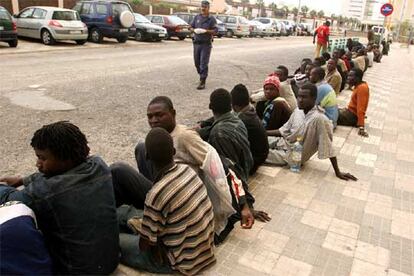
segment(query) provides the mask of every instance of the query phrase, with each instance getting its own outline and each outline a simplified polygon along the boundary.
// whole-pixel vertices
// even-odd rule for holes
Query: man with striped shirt
[[[132,235],[126,234],[121,235],[121,262],[133,267],[151,272],[171,272],[176,271],[186,275],[194,275],[215,262],[214,251],[214,220],[213,208],[204,185],[194,170],[187,165],[174,163],[173,158],[175,151],[172,138],[166,130],[156,127],[151,130],[146,138],[145,145],[148,157],[153,163],[155,175],[155,183],[146,196],[142,224],[139,237],[134,238],[139,240],[138,244],[133,241]]]

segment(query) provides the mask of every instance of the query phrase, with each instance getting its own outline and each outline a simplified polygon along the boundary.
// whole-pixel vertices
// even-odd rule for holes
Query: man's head
[[[159,127],[155,127],[150,130],[146,137],[145,142],[145,146],[146,150],[147,158],[153,162],[156,167],[161,168],[173,162],[173,157],[175,154],[175,150],[173,144],[173,140],[170,134],[164,129]]]
[[[297,100],[299,109],[303,110],[306,112],[312,109],[315,105],[316,100],[317,96],[317,87],[313,84],[309,82],[305,84],[299,89],[298,94]]]
[[[308,64],[307,66],[306,64],[305,73],[308,78],[310,78],[311,72],[313,68],[314,68],[316,67],[312,64]]]
[[[237,84],[232,90],[231,93],[232,105],[234,112],[238,112],[245,107],[249,105],[250,101],[249,93],[248,90],[245,85],[241,84]]]
[[[210,96],[210,102],[209,107],[212,111],[215,116],[218,115],[222,115],[227,113],[231,111],[231,101],[232,101],[230,93],[226,90],[222,88],[221,88],[214,90]]]
[[[334,59],[330,59],[329,61],[328,59],[327,68],[328,72],[334,72],[336,70],[337,66],[337,61]]]
[[[302,60],[300,68],[300,72],[303,74],[305,74],[306,68],[307,65],[312,63],[312,60],[308,58],[306,58]]]
[[[280,67],[279,65],[275,71],[275,73],[278,77],[281,82],[286,81],[288,79],[289,73],[288,68],[286,66],[280,65]]]
[[[357,85],[358,84],[362,82],[363,78],[363,74],[364,74],[362,70],[357,68],[352,68],[348,74],[347,79],[347,83],[351,86]]]
[[[169,97],[163,96],[158,96],[152,99],[147,108],[147,114],[148,122],[151,128],[160,127],[164,129],[169,132],[173,131],[176,125],[176,119],[175,121],[176,112],[173,106],[172,102]]]
[[[316,67],[312,69],[310,77],[310,81],[314,84],[315,84],[321,81],[325,78],[325,70],[323,68],[319,67]]]
[[[330,58],[331,60],[331,56],[328,52],[324,52],[322,55],[322,56],[324,59],[326,63]]]
[[[314,59],[313,64],[315,67],[319,67],[325,65],[326,63],[325,59],[322,57],[318,57]]]
[[[201,12],[203,15],[207,15],[209,14],[210,4],[209,2],[204,0],[204,1],[201,2]]]
[[[47,176],[52,176],[61,174],[75,167],[85,161],[89,154],[89,149],[87,140],[85,136],[78,127],[66,121],[60,121],[47,125],[46,125],[36,131],[31,141],[31,145],[33,148],[38,159],[37,160],[36,165],[39,171]]]
[[[329,22],[331,21],[326,21],[324,24],[324,25],[329,27],[331,23]]]
[[[280,81],[278,77],[273,75],[271,76],[269,76],[265,79],[263,87],[265,96],[267,100],[272,100],[278,97],[279,97]]]
[[[332,58],[337,60],[341,57],[340,52],[338,49],[334,49],[332,53]]]

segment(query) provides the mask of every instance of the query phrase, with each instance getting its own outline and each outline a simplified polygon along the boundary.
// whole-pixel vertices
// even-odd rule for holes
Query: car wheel
[[[13,48],[17,47],[18,43],[18,40],[16,39],[8,42],[9,46]]]
[[[51,34],[48,30],[43,30],[41,33],[41,39],[43,43],[43,44],[47,45],[51,45],[55,44],[55,40]]]
[[[118,43],[125,43],[127,41],[128,37],[121,37],[117,38]]]
[[[222,34],[218,34],[217,37],[218,38],[222,38]]]
[[[229,29],[226,33],[226,36],[230,38],[233,37],[233,32],[230,30]]]
[[[99,30],[100,29],[94,28],[93,28],[90,33],[90,40],[95,43],[102,43],[103,39],[103,36]]]
[[[135,40],[138,41],[144,41],[144,36],[142,31],[138,31],[137,29],[135,36]]]
[[[178,36],[179,40],[183,40],[187,37],[183,36],[179,36],[179,38]]]
[[[77,45],[84,45],[87,41],[88,40],[76,40]]]
[[[241,36],[235,36],[240,39],[241,38],[243,37]]]

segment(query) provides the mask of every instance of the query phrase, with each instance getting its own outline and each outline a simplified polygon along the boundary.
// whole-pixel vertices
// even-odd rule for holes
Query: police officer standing
[[[208,67],[212,46],[213,37],[217,30],[217,23],[215,18],[209,14],[210,3],[205,0],[201,2],[201,13],[195,16],[191,24],[194,34],[193,40],[194,56],[194,61],[197,71],[200,76],[200,82],[197,88],[199,90],[205,89],[205,85],[208,74]]]

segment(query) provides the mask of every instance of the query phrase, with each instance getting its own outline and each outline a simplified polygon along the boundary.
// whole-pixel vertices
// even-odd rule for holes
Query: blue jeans
[[[212,46],[210,43],[198,44],[194,43],[193,46],[194,63],[198,73],[200,76],[200,80],[204,80],[207,78],[208,74],[208,68]]]
[[[120,245],[121,257],[120,262],[125,265],[152,273],[169,274],[173,273],[172,269],[168,263],[160,263],[156,261],[150,250],[146,251],[141,251],[139,248],[139,242],[140,236],[138,235],[126,233],[120,233]],[[135,208],[131,206],[125,206],[125,205],[118,208],[117,212],[121,231],[127,228],[126,222],[133,217],[142,217],[143,211]]]

